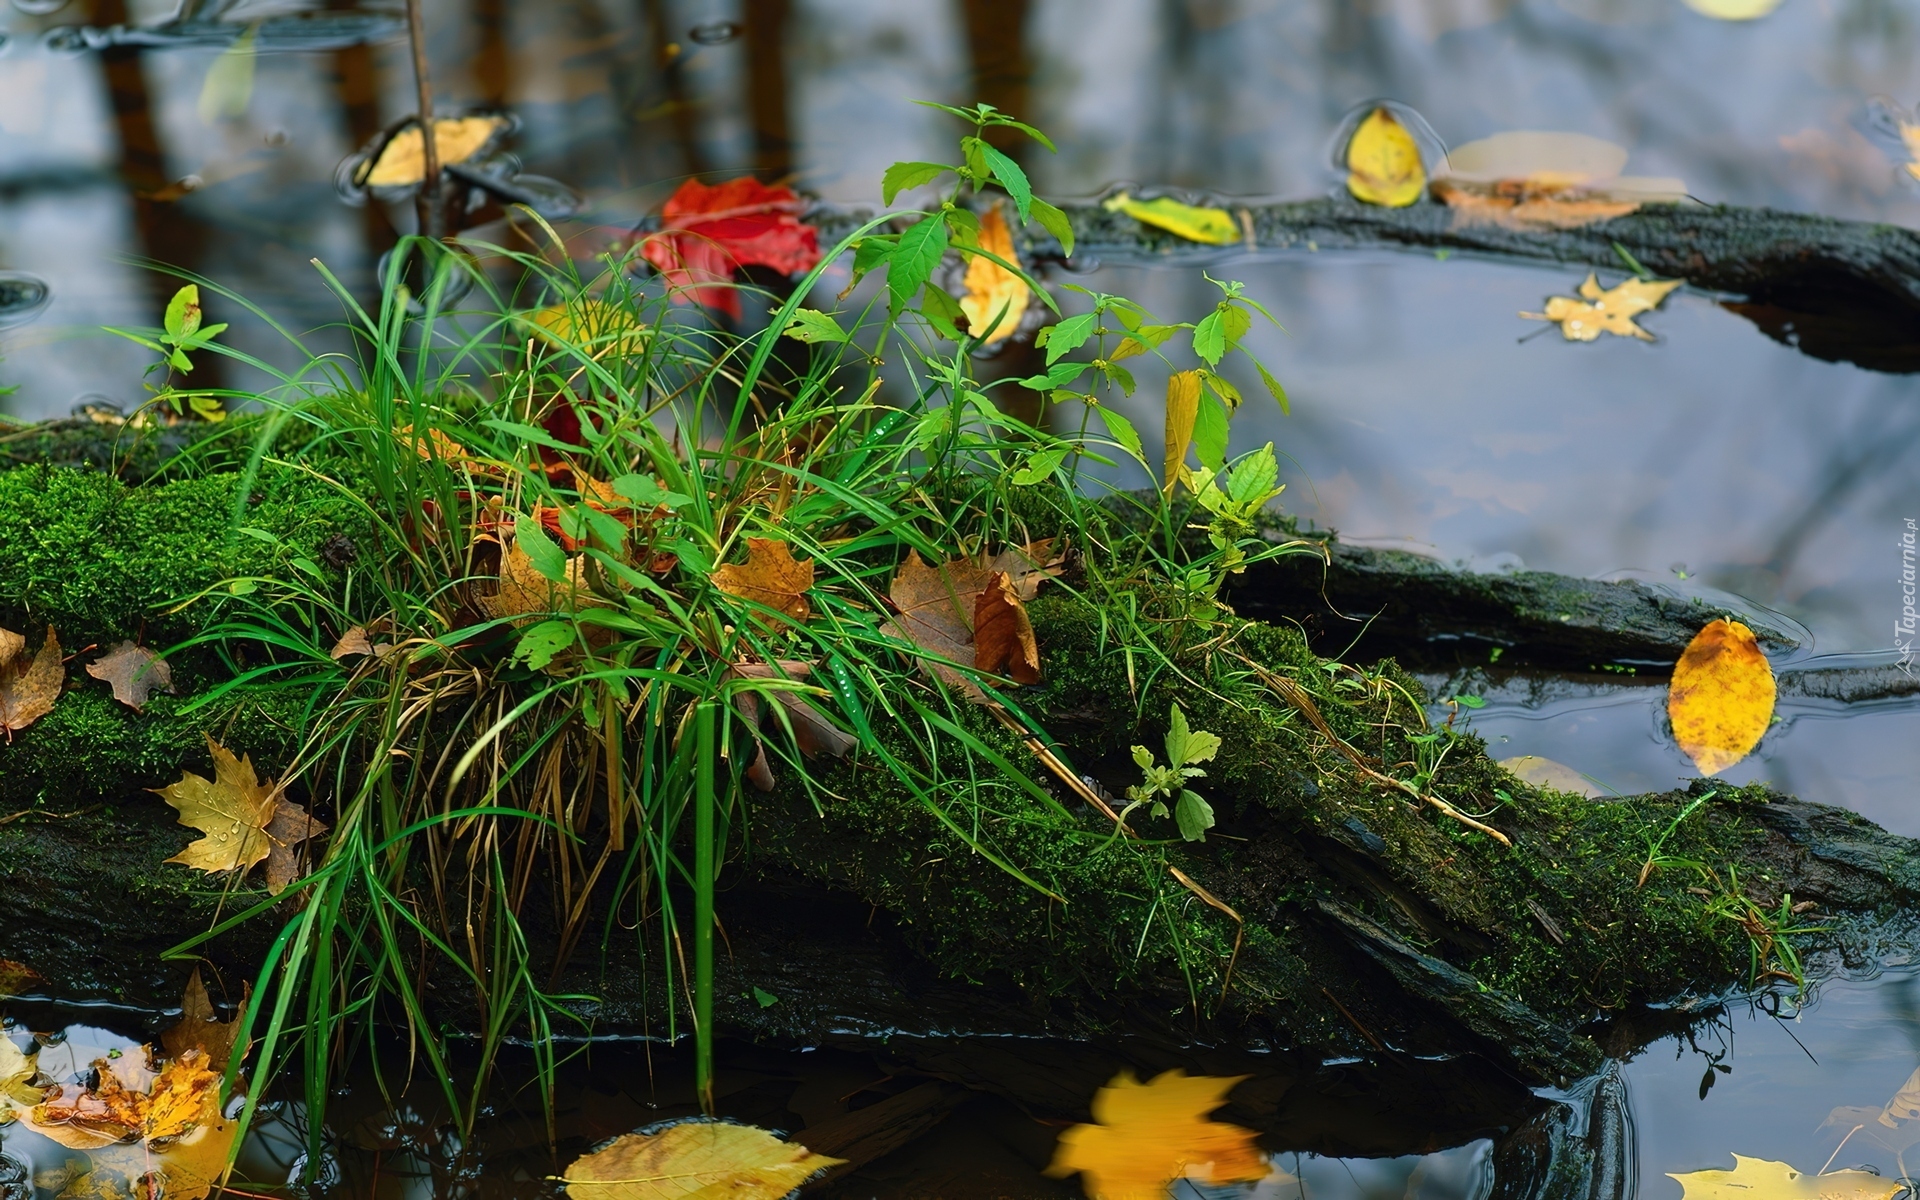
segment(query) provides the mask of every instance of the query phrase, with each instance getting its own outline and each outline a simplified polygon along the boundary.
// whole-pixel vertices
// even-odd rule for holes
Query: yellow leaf
[[[1903,1182],[1859,1170],[1842,1170],[1819,1175],[1807,1175],[1782,1162],[1733,1155],[1736,1165],[1733,1170],[1704,1170],[1685,1173],[1668,1173],[1683,1187],[1682,1200],[1889,1200],[1904,1190]]]
[[[355,175],[355,184],[374,187],[407,186],[420,183],[425,176],[424,143],[418,123],[411,123],[389,138],[374,157],[360,166]],[[440,166],[463,162],[477,154],[505,130],[508,122],[501,116],[482,115],[459,118],[437,119],[433,122],[436,149]]]
[[[1425,188],[1426,176],[1418,145],[1402,124],[1384,107],[1373,110],[1356,128],[1346,148],[1347,186],[1352,195],[1363,202],[1389,207],[1406,207],[1417,201]]]
[[[575,1200],[781,1200],[819,1172],[846,1161],[817,1154],[800,1144],[783,1141],[763,1128],[690,1119],[652,1133],[629,1133],[603,1148],[576,1160],[564,1173],[567,1194]]]
[[[813,586],[815,574],[813,560],[795,561],[788,542],[749,537],[747,562],[740,564],[724,564],[713,572],[712,581],[723,592],[773,608],[801,623],[810,616],[810,605],[804,593]]]
[[[1259,1180],[1269,1175],[1269,1166],[1255,1145],[1255,1134],[1250,1130],[1209,1120],[1206,1115],[1223,1104],[1230,1090],[1244,1078],[1189,1077],[1175,1068],[1142,1085],[1132,1073],[1124,1071],[1094,1097],[1091,1108],[1097,1124],[1073,1126],[1062,1134],[1046,1174],[1058,1178],[1080,1171],[1085,1194],[1098,1200],[1164,1200],[1168,1184],[1181,1177],[1212,1185]]]
[[[984,345],[991,345],[1011,336],[1018,328],[1031,298],[1031,290],[1019,275],[984,257],[971,256],[963,280],[965,293],[958,302],[968,319],[970,332]],[[997,203],[980,216],[978,247],[1010,263],[1019,263],[1010,229]]]
[[[1774,675],[1751,630],[1740,622],[1717,619],[1702,629],[1688,644],[1672,674],[1667,708],[1677,742],[1703,775],[1712,775],[1740,761],[1754,748],[1771,724],[1776,694]]]
[[[198,101],[198,112],[203,124],[212,125],[221,117],[236,118],[245,116],[249,106],[254,85],[255,69],[255,41],[259,26],[253,23],[216,58],[205,77]]]
[[[204,835],[168,861],[212,873],[232,871],[243,872],[265,859],[268,863],[268,889],[276,895],[294,878],[297,861],[294,846],[327,831],[327,825],[310,816],[303,807],[285,799],[277,787],[259,780],[249,758],[238,758],[208,737],[208,745],[215,761],[215,779],[210,781],[187,771],[179,782],[156,791],[179,811],[179,824],[199,829]]]
[[[0,1127],[10,1123],[22,1112],[40,1103],[44,1096],[45,1089],[32,1086],[37,1075],[36,1054],[30,1056],[21,1051],[9,1035],[0,1034]]]
[[[1171,374],[1167,386],[1165,413],[1165,456],[1163,466],[1163,486],[1169,493],[1173,489],[1190,446],[1198,414],[1201,395],[1201,373],[1195,369]]]
[[[61,648],[53,627],[49,625],[46,639],[38,653],[29,659],[24,652],[24,637],[0,628],[0,734],[10,735],[27,727],[51,710],[58,698],[64,677]]]
[[[1657,308],[1668,294],[1681,285],[1682,281],[1629,279],[1611,289],[1602,290],[1591,272],[1579,289],[1584,301],[1560,296],[1549,297],[1543,313],[1519,313],[1525,319],[1549,321],[1559,325],[1566,340],[1589,342],[1596,340],[1603,332],[1651,341],[1652,336],[1632,319],[1639,314]]]
[[[608,602],[593,592],[586,578],[586,556],[577,555],[567,558],[565,582],[555,583],[540,574],[516,537],[501,552],[497,573],[483,573],[469,584],[467,594],[474,607],[491,619],[512,619],[515,625],[526,625],[553,613],[570,613],[585,608],[605,606]],[[375,645],[372,651],[378,656],[381,647]]]
[[[521,319],[537,338],[557,348],[575,347],[596,353],[609,348],[615,355],[633,355],[644,352],[648,330],[629,308],[602,300],[582,299],[566,304],[557,304],[522,315]]]
[[[1728,21],[1744,21],[1757,19],[1766,16],[1778,7],[1782,0],[1685,0],[1688,6],[1698,13],[1714,19]]]
[[[176,1058],[182,1058],[190,1051],[203,1052],[212,1068],[223,1071],[238,1040],[240,1021],[219,1021],[197,966],[191,975],[183,996],[182,1014],[179,1020],[161,1034],[161,1044],[166,1053]],[[243,1012],[251,990],[250,982],[246,987],[241,1004]]]
[[[1106,210],[1123,212],[1145,224],[1166,230],[1188,240],[1212,245],[1230,245],[1240,240],[1241,232],[1231,214],[1221,209],[1188,205],[1164,196],[1143,202],[1123,192],[1102,203]]]

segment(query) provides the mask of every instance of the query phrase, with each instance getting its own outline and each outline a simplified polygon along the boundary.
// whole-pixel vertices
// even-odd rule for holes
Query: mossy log
[[[1290,626],[1231,619],[1193,646],[1163,646],[1178,672],[1138,675],[1090,602],[1061,589],[1030,606],[1049,675],[1022,696],[1076,768],[1112,793],[1138,777],[1127,748],[1159,741],[1171,701],[1224,741],[1204,783],[1221,823],[1206,843],[1124,839],[1109,818],[1056,787],[1073,823],[1037,822],[1017,789],[984,795],[979,834],[1042,886],[1028,886],[969,849],[887,773],[859,755],[818,774],[822,806],[793,782],[752,804],[720,911],[729,937],[719,979],[720,1020],[746,1036],[859,1044],[921,1073],[1004,1091],[1046,1115],[1078,1115],[1101,1072],[1174,1066],[1229,1075],[1257,1065],[1246,1121],[1337,1152],[1397,1153],[1422,1137],[1454,1140],[1539,1115],[1528,1085],[1574,1079],[1662,1027],[1636,1014],[1682,997],[1706,1000],[1749,981],[1751,914],[1811,901],[1829,928],[1802,947],[1818,972],[1842,971],[1913,939],[1909,911],[1920,896],[1920,848],[1841,810],[1703,780],[1687,791],[1599,803],[1530,786],[1501,771],[1473,737],[1457,738],[1428,788],[1503,831],[1505,846],[1397,785],[1421,754],[1418,683],[1394,666],[1331,669]],[[216,732],[271,774],[285,766],[299,717],[241,691],[229,710],[182,710],[238,663],[188,652],[179,704],[120,711],[74,663],[59,708],[0,747],[0,956],[28,962],[47,977],[49,995],[158,1008],[176,996],[185,970],[155,954],[261,895],[249,886],[164,862],[194,837],[147,788],[207,766],[201,732]],[[0,626],[59,621],[77,646],[147,630],[177,641],[218,618],[222,577],[273,570],[355,530],[353,510],[299,472],[262,475],[244,521],[269,537],[230,537],[238,477],[217,473],[132,488],[104,474],[38,466],[0,473]],[[542,912],[525,914],[559,992],[585,994],[580,1032],[664,1032],[672,1004],[657,938],[615,920],[606,894],[582,950],[567,956]],[[231,989],[258,964],[273,921],[227,934],[209,950]],[[1369,1088],[1392,1094],[1405,1120],[1369,1140],[1334,1127],[1332,1114],[1367,1107]],[[1051,788],[1023,742],[977,709],[960,709],[972,735]],[[435,1016],[456,1028],[473,1014],[467,983],[423,963]],[[1646,866],[1649,839],[1673,825],[1664,853],[1713,869]],[[1051,1054],[1080,1065],[1038,1072]],[[1020,1050],[986,1055],[980,1037]]]

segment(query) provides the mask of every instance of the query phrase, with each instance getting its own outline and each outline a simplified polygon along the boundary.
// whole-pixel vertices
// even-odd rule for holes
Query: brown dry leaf
[[[1752,751],[1771,724],[1776,694],[1775,680],[1770,665],[1751,630],[1740,622],[1717,619],[1703,628],[1689,643],[1672,673],[1667,707],[1676,740],[1703,775],[1713,775],[1739,761]]]
[[[1641,207],[1641,200],[1577,186],[1567,186],[1550,180],[1501,180],[1488,186],[1459,180],[1438,180],[1431,187],[1432,194],[1453,209],[1453,228],[1460,229],[1489,225],[1519,230],[1575,229],[1629,214]]]
[[[27,965],[13,960],[0,959],[0,1000],[27,993],[37,984],[45,982],[43,977]]]
[[[1733,1155],[1736,1165],[1732,1171],[1711,1169],[1682,1173],[1667,1173],[1682,1185],[1682,1200],[1887,1200],[1907,1190],[1902,1179],[1888,1178],[1862,1170],[1842,1170],[1813,1175],[1805,1174],[1783,1162]]]
[[[974,631],[975,668],[991,673],[1003,674],[1024,685],[1037,684],[1041,676],[1039,653],[1035,636],[1029,617],[1008,576],[1002,572],[995,572],[975,603]]]
[[[782,1141],[774,1134],[758,1127],[694,1118],[648,1133],[630,1133],[575,1161],[564,1173],[567,1194],[577,1200],[781,1200],[818,1173],[845,1161],[817,1154],[800,1144]]]
[[[194,1050],[203,1053],[214,1068],[223,1069],[231,1057],[239,1035],[239,1021],[218,1021],[209,995],[204,985],[200,971],[196,968],[190,978],[183,995],[182,1015],[178,1021],[161,1034],[161,1046],[170,1058],[179,1058]],[[250,982],[244,991],[241,1005],[243,1013],[250,994]]]
[[[1030,302],[1031,290],[1019,275],[984,257],[969,257],[963,280],[965,291],[958,304],[968,319],[970,332],[984,345],[991,345],[1010,337],[1018,328]],[[980,215],[978,247],[1009,263],[1019,263],[1008,224],[999,205],[995,204]]]
[[[748,538],[746,563],[720,565],[711,576],[714,585],[728,594],[778,610],[796,621],[804,622],[810,614],[810,606],[805,594],[814,584],[815,570],[813,560],[795,561],[788,543],[771,539]]]
[[[509,541],[501,553],[496,589],[489,594],[477,586],[469,587],[468,594],[474,606],[491,619],[513,618],[516,625],[542,619],[547,613],[576,612],[583,608],[603,606],[608,602],[592,592],[586,578],[584,556],[568,558],[565,583],[554,583],[538,572],[516,538]]]
[[[329,830],[327,824],[314,817],[303,807],[277,795],[274,812],[264,831],[269,847],[266,863],[266,882],[270,894],[278,895],[298,876],[300,843],[320,836]]]
[[[86,666],[86,674],[110,684],[115,699],[137,711],[141,710],[154,690],[173,692],[170,665],[151,650],[128,639],[111,648],[107,654]]]
[[[806,757],[846,757],[858,744],[858,740],[832,724],[800,695],[790,691],[783,690],[770,693],[786,714],[796,745]],[[758,791],[771,792],[776,783],[765,748],[757,739],[762,722],[762,698],[769,693],[742,691],[735,694],[733,704],[756,739],[756,754],[747,771],[748,780]],[[776,667],[762,663],[741,663],[730,668],[729,674],[735,677],[803,679],[812,673],[813,663],[782,659]]]
[[[1559,791],[1595,798],[1605,794],[1605,790],[1572,767],[1547,758],[1531,755],[1521,755],[1498,760],[1498,765],[1525,782]]]
[[[368,631],[364,627],[356,626],[346,631],[336,642],[329,655],[332,660],[339,661],[347,657],[372,655],[375,649]]]
[[[30,660],[24,653],[24,637],[0,629],[0,731],[8,735],[24,729],[51,710],[58,698],[64,679],[61,648],[51,624],[42,647]]]
[[[1208,1119],[1206,1115],[1224,1104],[1227,1093],[1246,1077],[1189,1077],[1175,1068],[1142,1085],[1130,1071],[1124,1071],[1095,1095],[1090,1108],[1097,1124],[1073,1126],[1061,1134],[1052,1163],[1044,1173],[1059,1178],[1080,1171],[1086,1195],[1104,1200],[1164,1200],[1169,1184],[1182,1177],[1212,1186],[1267,1178],[1271,1167],[1257,1148],[1254,1131]]]
[[[1044,580],[1058,574],[1058,560],[1052,558],[1052,541],[1046,540],[1021,548],[1011,548],[992,558],[958,559],[932,568],[913,551],[897,572],[888,594],[899,614],[883,626],[883,632],[910,642],[929,654],[921,663],[936,676],[979,702],[986,694],[966,675],[940,658],[961,666],[989,670],[1026,671],[1028,662],[1037,681],[1039,668],[1037,644],[1024,661],[1020,627],[1025,624],[1025,637],[1033,637],[1020,602],[1031,600]],[[1000,665],[990,668],[979,663],[975,632],[982,614],[982,600],[997,575],[1005,579],[1001,598],[988,603],[986,614],[996,623],[988,648]]]
[[[1610,289],[1602,289],[1591,272],[1580,288],[1581,300],[1558,296],[1550,297],[1543,313],[1519,313],[1525,319],[1550,321],[1559,325],[1565,339],[1589,342],[1596,340],[1603,332],[1651,341],[1654,337],[1635,323],[1634,316],[1657,308],[1672,291],[1681,286],[1682,281],[1629,279]]]

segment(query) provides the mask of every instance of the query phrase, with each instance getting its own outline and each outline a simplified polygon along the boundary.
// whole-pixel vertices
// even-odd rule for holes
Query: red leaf
[[[749,176],[710,186],[691,179],[682,184],[662,209],[662,229],[642,242],[642,253],[678,292],[676,298],[710,305],[738,318],[741,306],[735,289],[710,285],[729,283],[737,267],[760,264],[790,275],[810,270],[820,259],[815,228],[796,219],[805,206],[791,189],[769,187]]]

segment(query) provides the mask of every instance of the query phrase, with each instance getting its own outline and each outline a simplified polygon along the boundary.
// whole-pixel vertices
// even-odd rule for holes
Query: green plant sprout
[[[104,330],[135,342],[161,356],[144,374],[151,376],[155,371],[164,370],[168,373],[158,388],[147,385],[155,400],[168,404],[176,414],[182,415],[189,410],[207,422],[224,421],[228,413],[219,396],[213,393],[181,391],[172,386],[173,373],[188,374],[194,369],[189,353],[213,346],[217,337],[229,327],[226,323],[202,326],[203,313],[197,284],[187,284],[176,291],[165,310],[162,329],[137,331],[111,327]]]
[[[1213,760],[1223,744],[1221,738],[1210,732],[1190,729],[1186,716],[1177,701],[1171,706],[1169,728],[1164,741],[1168,765],[1158,765],[1153,752],[1143,745],[1132,746],[1132,759],[1144,772],[1143,782],[1126,789],[1130,803],[1120,814],[1122,824],[1130,813],[1144,805],[1155,818],[1166,818],[1170,811],[1184,841],[1205,841],[1205,832],[1216,824],[1213,809],[1201,796],[1186,787],[1187,780],[1204,776],[1206,772],[1198,764]]]

